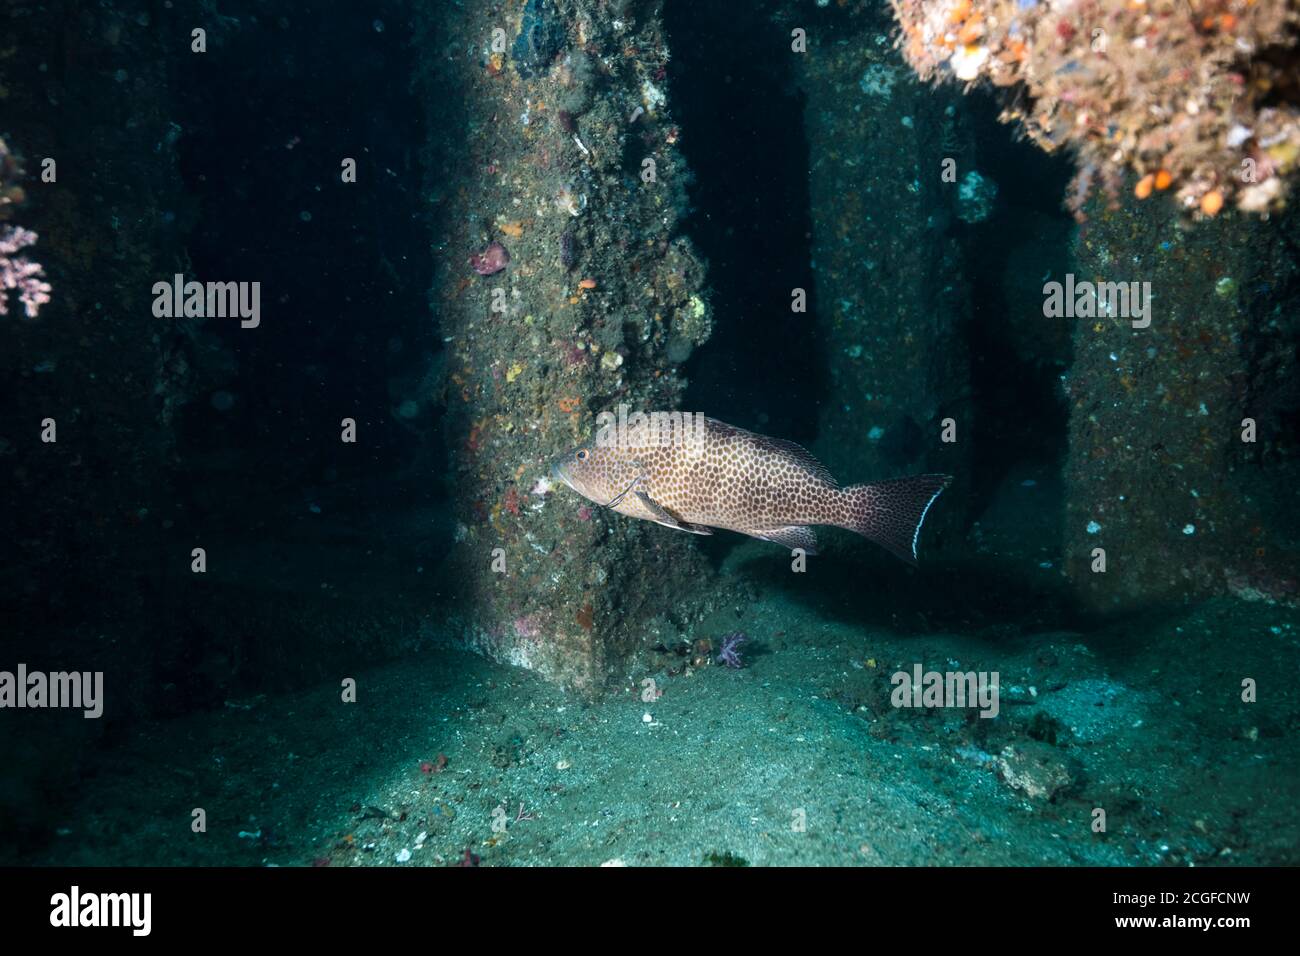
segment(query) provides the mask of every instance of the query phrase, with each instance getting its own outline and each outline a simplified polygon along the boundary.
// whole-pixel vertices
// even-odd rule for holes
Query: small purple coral
[[[576,239],[573,232],[569,230],[564,232],[560,238],[559,250],[561,266],[567,271],[571,271],[577,263],[577,256]]]
[[[734,632],[723,637],[721,643],[721,649],[717,656],[717,662],[734,669],[741,669],[745,665],[739,653],[739,648],[750,639],[744,632]]]
[[[492,242],[480,252],[469,255],[469,264],[475,272],[482,276],[492,275],[505,269],[510,260],[509,252],[498,242]]]

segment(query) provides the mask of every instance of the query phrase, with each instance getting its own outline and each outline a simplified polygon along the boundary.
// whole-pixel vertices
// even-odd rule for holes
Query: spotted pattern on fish
[[[565,455],[553,466],[553,475],[583,496],[621,514],[697,534],[712,534],[711,528],[727,529],[816,554],[816,539],[811,525],[833,525],[860,533],[914,564],[920,528],[931,505],[950,481],[950,476],[933,474],[841,487],[823,464],[798,444],[753,433],[707,417],[664,413],[663,418],[640,419],[615,434],[598,438]]]

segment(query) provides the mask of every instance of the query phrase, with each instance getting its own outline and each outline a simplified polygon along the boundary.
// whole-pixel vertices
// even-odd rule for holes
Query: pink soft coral
[[[23,249],[34,244],[38,238],[35,232],[11,225],[0,226],[0,315],[7,315],[9,292],[17,289],[28,319],[35,319],[41,306],[49,302],[52,288],[43,278],[44,272],[43,267],[18,253]]]

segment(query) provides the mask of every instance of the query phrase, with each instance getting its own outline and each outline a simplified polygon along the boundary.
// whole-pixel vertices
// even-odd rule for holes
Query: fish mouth
[[[552,464],[550,471],[550,477],[553,481],[565,484],[570,487],[573,487],[563,469],[560,461],[557,461]]]

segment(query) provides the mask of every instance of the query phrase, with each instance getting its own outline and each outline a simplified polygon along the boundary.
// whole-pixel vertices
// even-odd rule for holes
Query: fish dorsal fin
[[[718,437],[727,437],[733,435],[743,436],[761,450],[793,459],[812,476],[832,487],[838,488],[839,484],[827,467],[802,446],[792,441],[771,437],[741,429],[713,419],[707,419],[711,432]]]

